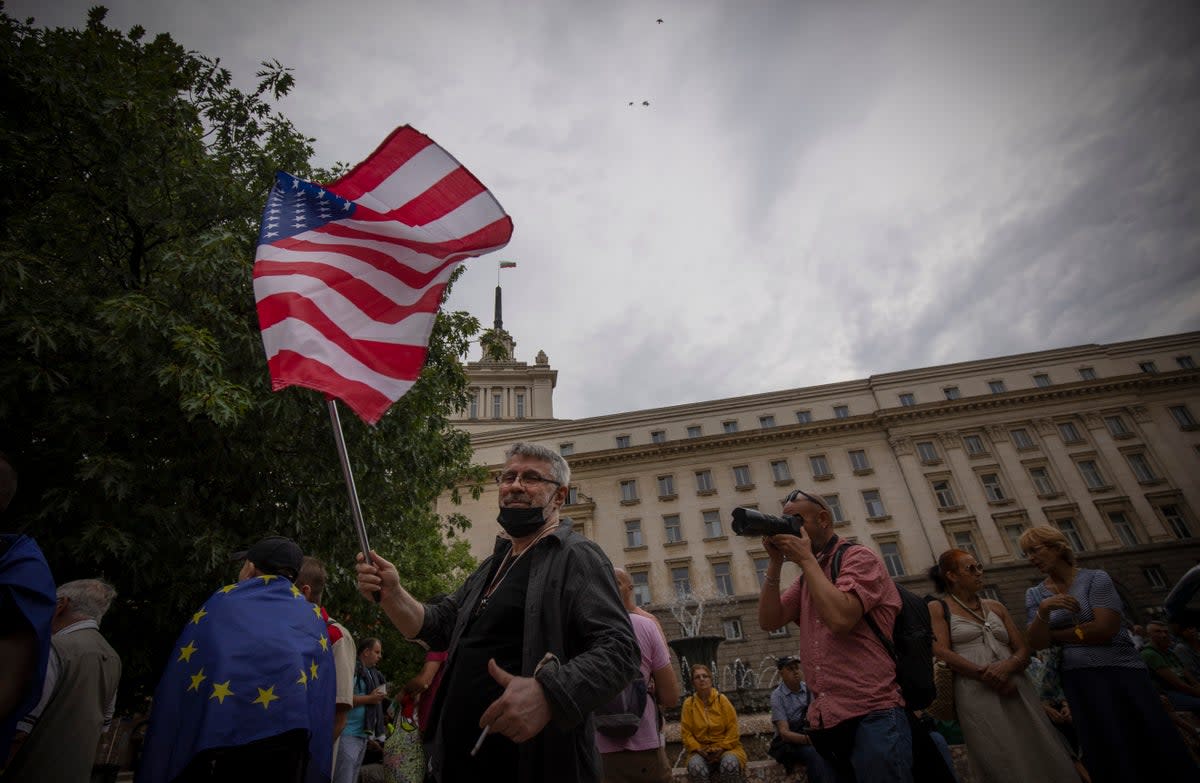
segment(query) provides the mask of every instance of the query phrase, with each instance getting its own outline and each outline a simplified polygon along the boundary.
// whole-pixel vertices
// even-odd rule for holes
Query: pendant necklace
[[[475,613],[477,615],[486,609],[491,595],[495,592],[505,579],[517,562],[523,555],[531,550],[549,533],[553,531],[555,527],[549,527],[541,532],[523,551],[512,558],[513,549],[512,547],[507,551],[495,575],[485,590]]]
[[[990,632],[992,628],[987,618],[974,610],[956,596],[950,593],[950,597],[960,606],[969,613]],[[980,611],[986,610],[980,599]]]

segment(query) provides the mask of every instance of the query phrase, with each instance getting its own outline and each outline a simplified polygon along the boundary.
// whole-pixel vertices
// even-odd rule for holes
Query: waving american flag
[[[512,221],[489,191],[461,164],[423,134],[405,125],[393,132],[374,153],[337,182],[324,187],[279,172],[264,210],[254,268],[254,289],[273,390],[297,384],[340,398],[365,421],[373,424],[412,386],[424,365],[428,341],[445,286],[458,262],[505,247],[512,234]]]

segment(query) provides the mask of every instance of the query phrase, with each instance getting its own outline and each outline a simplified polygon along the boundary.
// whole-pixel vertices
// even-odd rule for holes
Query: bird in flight
[[[658,24],[661,24],[665,21],[661,18],[658,18],[657,21]]]

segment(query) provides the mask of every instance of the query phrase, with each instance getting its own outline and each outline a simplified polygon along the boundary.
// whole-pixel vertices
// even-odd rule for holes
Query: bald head
[[[636,609],[636,605],[633,594],[633,586],[631,578],[625,570],[618,567],[614,567],[613,571],[620,596],[624,606],[628,611],[632,611]]]

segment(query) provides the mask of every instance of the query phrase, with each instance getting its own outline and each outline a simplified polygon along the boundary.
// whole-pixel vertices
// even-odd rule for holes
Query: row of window
[[[1007,392],[1007,384],[1001,378],[987,381],[989,392],[993,394],[1001,394]],[[1031,376],[1036,387],[1043,388],[1051,386],[1053,382],[1048,373],[1036,373]],[[961,391],[957,385],[949,385],[942,388],[943,395],[946,400],[956,400],[961,398]],[[1195,369],[1196,365],[1191,355],[1182,355],[1174,358],[1180,369]],[[900,405],[905,406],[912,406],[917,404],[916,394],[909,392],[903,392],[898,394]],[[1089,381],[1097,379],[1097,375],[1093,367],[1082,367],[1077,369],[1081,380]],[[1142,372],[1152,374],[1157,373],[1158,369],[1154,361],[1139,362],[1139,368]]]
[[[1097,460],[1093,458],[1081,457],[1073,460],[1088,490],[1102,491],[1112,487],[1104,475]],[[1124,454],[1131,471],[1140,484],[1157,484],[1160,479],[1147,455],[1141,451],[1131,451]],[[960,507],[951,476],[930,476],[930,485],[940,509],[949,510]],[[1006,502],[1011,498],[1004,486],[999,470],[992,472],[984,470],[976,472],[987,500],[992,503]],[[1046,498],[1059,494],[1048,465],[1026,465],[1026,470],[1033,486],[1040,497]]]
[[[1138,545],[1140,540],[1134,525],[1125,510],[1115,509],[1107,512],[1108,519],[1121,543],[1127,546]],[[889,574],[894,577],[905,576],[907,572],[899,541],[878,541],[880,556]],[[730,563],[727,559],[710,563],[715,593],[722,598],[736,595]],[[689,596],[692,592],[692,578],[691,565],[686,563],[670,563],[669,567],[672,590],[675,596]],[[1076,552],[1088,551],[1083,536],[1073,516],[1060,516],[1050,521],[1065,537]],[[1193,536],[1180,507],[1174,504],[1165,504],[1158,507],[1172,532],[1180,539],[1188,539]],[[630,570],[634,588],[634,599],[640,607],[653,602],[648,569]],[[973,530],[968,529],[954,531],[950,536],[954,547],[970,552],[979,562],[988,562],[977,546]],[[1002,530],[1014,556],[1023,560],[1025,556],[1019,544],[1020,537],[1027,528],[1026,524],[1007,524]],[[1165,590],[1168,582],[1158,566],[1149,566],[1143,569],[1143,574],[1152,587]],[[758,590],[763,586],[769,562],[768,557],[753,557]],[[846,540],[857,541],[853,536]]]
[[[486,399],[490,399],[490,418],[499,419],[503,417],[503,391],[493,390]],[[473,389],[469,393],[468,415],[470,419],[480,419],[481,396],[487,395],[486,391],[481,392]],[[514,416],[519,419],[526,418],[526,395],[524,391],[514,391],[513,398]]]
[[[1121,414],[1114,413],[1102,416],[1104,424],[1114,439],[1133,438],[1136,434]],[[1062,421],[1055,424],[1063,444],[1072,445],[1087,442],[1084,435],[1075,421]],[[1185,404],[1168,406],[1168,411],[1174,421],[1181,429],[1192,430],[1198,427],[1197,419]],[[963,448],[969,456],[981,456],[989,453],[983,434],[967,434],[962,437]],[[1015,448],[1022,450],[1037,448],[1035,440],[1027,427],[1012,428],[1009,433]],[[940,460],[933,441],[923,441],[916,444],[919,456],[924,462],[935,462]],[[616,435],[616,448],[629,448],[633,444],[629,434]],[[651,443],[658,444],[667,442],[665,430],[651,431]],[[562,456],[574,455],[574,442],[560,443],[559,449]],[[524,395],[516,394],[518,418],[524,417]],[[701,425],[688,426],[688,438],[700,437],[702,433]],[[760,416],[760,425],[765,428],[775,426],[774,416]],[[737,420],[722,422],[725,433],[737,432]],[[802,421],[811,421],[810,411],[797,412],[806,416]],[[471,418],[475,418],[475,402],[473,397]],[[500,406],[498,393],[493,406]],[[494,417],[498,417],[499,407],[494,407]],[[815,471],[813,475],[826,475]],[[855,470],[867,469],[854,466]]]

